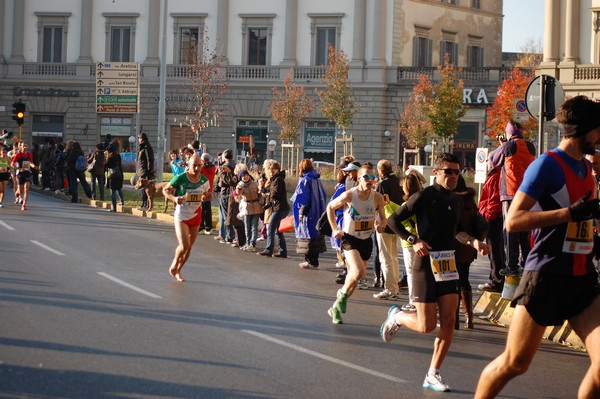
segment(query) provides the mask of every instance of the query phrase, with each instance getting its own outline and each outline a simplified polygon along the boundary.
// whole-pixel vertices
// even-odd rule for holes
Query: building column
[[[285,36],[284,57],[280,65],[285,66],[293,66],[297,65],[296,53],[297,33],[298,0],[286,0],[285,29]]]
[[[544,37],[543,58],[543,62],[558,62],[560,59],[559,52],[560,30],[560,2],[556,2],[555,0],[545,0],[545,6],[544,10],[545,14],[544,23]]]
[[[222,65],[228,65],[228,39],[229,17],[229,0],[218,0],[217,17],[217,44],[216,48],[221,50],[219,55],[224,58],[223,59]]]
[[[365,63],[365,52],[366,44],[365,46],[366,28],[366,0],[354,0],[354,16],[353,39],[352,58],[350,62],[350,67],[364,67]]]
[[[161,41],[161,37],[160,35],[162,27],[161,18],[162,9],[160,0],[150,0],[148,6],[148,46],[147,57],[143,64],[156,65],[160,65],[159,49]],[[167,29],[166,25],[164,28]]]
[[[19,1],[13,1],[13,22],[12,45],[12,53],[10,58],[9,63],[22,63],[25,61],[23,52],[24,42],[24,27],[25,23],[24,18],[25,0],[21,0]]]
[[[580,0],[566,0],[565,17],[565,55],[563,62],[576,64],[579,63],[579,40],[580,6]]]
[[[367,80],[371,82],[385,82],[386,63],[385,56],[386,32],[386,0],[374,0],[373,5],[373,21],[372,46],[372,58],[367,64]]]
[[[3,64],[5,62],[4,49],[4,29],[0,29],[0,64]],[[6,19],[5,0],[0,0],[0,14],[3,18],[0,21],[0,26],[4,27],[6,24]]]
[[[83,63],[88,64],[93,61],[91,54],[92,40],[92,31],[93,9],[93,0],[83,0],[81,8],[82,18],[81,18],[80,41],[80,54],[76,62],[77,63]]]

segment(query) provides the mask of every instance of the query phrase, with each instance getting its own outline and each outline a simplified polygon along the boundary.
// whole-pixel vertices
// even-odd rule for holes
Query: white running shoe
[[[4,207],[3,206],[2,202],[1,204],[0,202],[0,208]]]
[[[446,384],[444,384],[441,376],[438,372],[434,375],[426,375],[423,383],[423,387],[434,391],[441,392],[451,392],[450,387]]]
[[[357,284],[357,288],[362,290],[363,289],[368,289],[368,286],[367,279],[360,279]]]
[[[383,341],[389,344],[393,339],[398,330],[399,330],[400,326],[395,320],[395,315],[402,311],[395,305],[388,310],[388,314],[386,319],[381,326],[380,331],[380,335]]]
[[[374,299],[391,300],[395,300],[399,299],[398,296],[399,295],[392,294],[390,290],[384,289],[384,290],[377,294],[373,294]]]

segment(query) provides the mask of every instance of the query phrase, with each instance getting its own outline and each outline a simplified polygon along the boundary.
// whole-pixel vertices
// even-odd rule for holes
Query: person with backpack
[[[100,200],[104,201],[104,195],[105,173],[104,167],[105,161],[105,157],[103,149],[103,144],[97,144],[94,152],[88,155],[87,160],[88,166],[87,168],[90,173],[91,177],[92,187],[91,191],[93,200],[97,199],[96,184],[97,182],[100,196]]]
[[[69,179],[69,186],[71,197],[71,202],[78,203],[78,179],[81,184],[87,197],[91,199],[92,195],[90,186],[87,181],[85,176],[85,172],[87,168],[87,160],[79,142],[73,142],[72,148],[66,160]]]

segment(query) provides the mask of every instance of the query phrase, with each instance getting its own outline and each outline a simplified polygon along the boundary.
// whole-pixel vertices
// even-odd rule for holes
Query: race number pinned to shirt
[[[0,173],[5,173],[9,170],[8,169],[6,166],[2,165],[0,165]]]
[[[374,220],[372,216],[373,215],[355,215],[354,219],[355,225],[355,231],[358,232],[364,232],[368,231],[370,232],[373,228],[374,224]]]
[[[193,203],[202,202],[202,200],[201,199],[204,191],[199,188],[198,189],[190,190],[186,190],[185,199],[185,201],[189,203]]]
[[[24,160],[22,163],[22,169],[25,171],[29,171],[30,169],[30,161],[28,161]]]
[[[436,282],[456,280],[459,278],[454,255],[455,250],[448,250],[444,251],[429,251],[430,255],[430,261],[433,274]]]
[[[568,222],[565,238],[563,245],[563,252],[577,254],[589,254],[593,248],[593,224],[591,219],[578,222]]]

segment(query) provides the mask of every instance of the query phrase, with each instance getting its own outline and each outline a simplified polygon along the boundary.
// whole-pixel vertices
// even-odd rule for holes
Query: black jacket
[[[278,211],[289,212],[290,208],[289,203],[287,199],[287,193],[285,179],[285,171],[281,171],[271,177],[270,182],[270,189],[269,196],[266,202],[271,204],[273,211]]]
[[[154,178],[155,162],[153,149],[149,143],[146,141],[141,143],[137,156],[136,165],[136,173],[138,177],[151,179]]]

